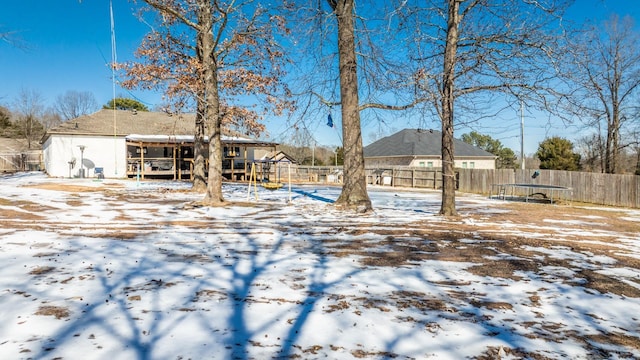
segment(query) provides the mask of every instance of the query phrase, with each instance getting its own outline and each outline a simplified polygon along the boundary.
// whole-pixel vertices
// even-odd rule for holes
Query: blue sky
[[[21,89],[34,90],[40,93],[48,105],[53,105],[57,96],[69,90],[92,92],[101,106],[112,98],[111,71],[107,65],[111,58],[111,43],[109,5],[109,0],[21,0],[4,2],[0,18],[0,32],[13,31],[21,46],[16,46],[0,41],[0,105],[9,106]],[[113,0],[118,62],[133,60],[133,53],[149,27],[138,20],[134,15],[136,5],[126,0]],[[567,16],[577,21],[588,19],[603,20],[613,13],[632,16],[640,26],[640,0],[577,0]],[[546,119],[536,119],[534,115],[525,114],[525,153],[529,154],[535,152],[538,143],[548,136],[560,135],[566,137],[573,131],[560,124],[549,124]],[[513,114],[513,122],[501,127],[494,137],[518,153],[520,148],[520,114]],[[334,145],[339,144],[340,136],[335,130],[326,126],[326,119],[319,119],[318,124],[311,129],[319,144]],[[152,108],[161,102],[161,95],[153,92],[131,92],[117,87],[116,94],[137,99]],[[370,123],[363,123],[363,136],[365,145],[373,140],[371,134],[376,132],[378,125]],[[272,136],[278,141],[287,140],[279,137],[282,128],[274,123],[267,123]],[[339,125],[338,112],[335,108],[332,114],[335,122]],[[469,131],[461,129],[456,132],[456,138]],[[485,132],[491,134],[491,129]]]
[[[58,0],[54,1],[42,0],[24,0],[6,2],[0,15],[0,31],[15,31],[14,37],[20,40],[18,48],[7,43],[0,43],[0,103],[10,103],[22,88],[35,90],[42,94],[49,104],[53,103],[57,96],[69,90],[93,92],[99,104],[105,104],[112,96],[111,72],[108,64],[111,60],[111,46],[109,0]],[[118,61],[124,61],[133,58],[133,52],[148,29],[133,14],[134,4],[124,0],[116,0],[113,7],[116,27],[116,37]],[[155,93],[136,93],[142,101],[152,106],[159,99]],[[125,90],[117,89],[118,93],[128,96]]]

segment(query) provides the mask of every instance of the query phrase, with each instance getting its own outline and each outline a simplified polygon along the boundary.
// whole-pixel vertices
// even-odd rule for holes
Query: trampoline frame
[[[546,184],[534,184],[512,183],[507,183],[505,184],[492,184],[491,190],[489,198],[493,198],[495,189],[495,195],[498,199],[507,200],[507,194],[511,194],[510,199],[512,199],[524,197],[525,202],[529,202],[530,199],[533,200],[532,196],[538,194],[542,194],[544,198],[549,200],[553,204],[554,200],[562,200],[564,194],[564,200],[569,200],[567,193],[571,194],[573,188]],[[516,196],[516,189],[524,189],[526,195],[522,196]],[[534,189],[541,191],[532,192]]]

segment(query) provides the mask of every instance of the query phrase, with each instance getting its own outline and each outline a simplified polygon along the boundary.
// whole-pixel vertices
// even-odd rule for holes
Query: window
[[[473,169],[474,167],[475,169],[475,162],[470,162],[469,164],[469,168]]]
[[[420,167],[425,167],[425,162],[424,161],[420,161],[419,164]]]
[[[467,162],[462,162],[462,168],[467,168]]]
[[[224,147],[223,150],[223,155],[225,158],[228,157],[235,157],[240,155],[240,148],[238,147]]]
[[[427,167],[432,168],[433,168],[433,163],[434,162],[430,161],[428,162],[427,163]]]

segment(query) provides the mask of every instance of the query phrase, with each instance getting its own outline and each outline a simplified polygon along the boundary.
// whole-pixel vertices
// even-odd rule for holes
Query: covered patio
[[[127,160],[127,177],[158,178],[178,180],[192,180],[194,167],[194,137],[190,135],[141,135],[134,134],[126,136]],[[222,135],[221,139],[223,147],[222,152],[222,174],[229,181],[243,181],[249,178],[251,164],[256,157],[256,150],[263,150],[267,152],[274,151],[278,144],[246,138],[226,136]],[[208,145],[204,152],[206,171],[208,171]],[[205,138],[204,142],[208,144],[208,138]]]

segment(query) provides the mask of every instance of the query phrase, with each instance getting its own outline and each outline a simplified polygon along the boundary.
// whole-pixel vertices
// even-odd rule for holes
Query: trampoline
[[[495,197],[503,200],[524,198],[525,203],[531,200],[543,200],[548,201],[553,204],[556,200],[569,199],[568,195],[572,193],[572,188],[560,186],[543,184],[510,183],[512,184],[493,184],[489,198]]]

